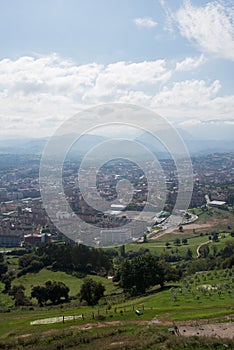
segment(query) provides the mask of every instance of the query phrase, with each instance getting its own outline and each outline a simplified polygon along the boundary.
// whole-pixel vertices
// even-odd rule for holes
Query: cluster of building
[[[233,204],[234,188],[233,190],[234,172],[234,157],[233,153],[228,153],[226,154],[214,154],[207,156],[198,157],[193,159],[194,183],[194,189],[192,198],[191,203],[191,207],[197,207],[202,205],[206,205],[208,200],[210,206],[214,206],[221,207],[226,204],[232,206]],[[208,195],[209,199],[204,196]]]
[[[64,221],[69,229],[71,214],[68,208],[72,209],[72,215],[79,217],[79,224],[74,226],[72,239],[78,242],[91,245],[111,245],[131,241],[142,236],[151,226],[160,221],[159,214],[165,209],[169,214],[175,203],[178,191],[178,185],[177,170],[174,163],[171,159],[160,161],[163,172],[155,174],[154,165],[146,161],[143,170],[135,163],[122,160],[111,161],[100,168],[98,172],[91,168],[83,174],[78,174],[78,166],[76,162],[65,163],[63,174],[64,191],[67,201],[67,208],[61,208],[59,201],[52,203],[56,208],[56,217],[53,224],[45,211],[40,195],[39,182],[39,160],[30,161],[30,166],[23,164],[17,167],[11,166],[0,168],[0,246],[6,247],[24,245],[36,245],[42,242],[51,242],[61,239],[62,235],[58,228],[57,222]],[[207,202],[219,205],[227,203],[234,177],[234,154],[217,155],[215,154],[208,157],[201,157],[193,159],[194,175],[194,189],[191,202],[191,207],[203,206]],[[79,187],[79,176],[83,178],[83,183],[87,190],[84,196]],[[165,188],[160,187],[163,182]],[[118,189],[118,184],[122,185]]]
[[[32,198],[36,198],[40,197],[40,193],[38,173],[38,161],[25,168],[24,166],[14,167],[5,167],[2,169],[0,169],[0,202],[15,201],[24,199],[29,197]]]
[[[48,225],[49,221],[41,202],[41,198],[31,199],[33,198],[28,198],[24,200],[2,202],[0,208],[1,209],[0,216],[0,246],[5,247],[11,247],[31,245],[38,245],[44,242],[52,242],[52,237],[51,230]]]

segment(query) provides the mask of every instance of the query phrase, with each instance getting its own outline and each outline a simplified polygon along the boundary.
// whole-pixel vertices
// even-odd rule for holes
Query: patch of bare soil
[[[193,224],[183,225],[183,229],[184,231],[189,230],[194,230],[199,229],[208,228],[212,227],[212,224],[208,223],[204,224],[200,224],[192,223]]]
[[[191,325],[180,326],[178,327],[179,333],[180,335],[187,336],[204,336],[209,337],[224,338],[228,338],[233,339],[234,337],[234,322],[227,322],[225,323],[204,324],[202,324],[193,326]]]
[[[117,342],[113,342],[109,345],[112,346],[120,346],[124,345],[124,342],[123,341],[119,341]]]
[[[135,320],[131,321],[111,321],[105,322],[91,323],[87,323],[82,325],[78,325],[68,326],[67,329],[85,330],[89,330],[95,328],[104,328],[110,326],[115,326],[134,325],[142,325],[142,326],[150,324],[149,321],[139,320],[133,321]],[[40,333],[41,336],[45,336],[58,333],[59,331],[56,329],[52,329],[54,328],[51,329]],[[18,336],[22,338],[27,337],[33,335],[31,334],[24,334],[20,336]]]
[[[202,336],[222,338],[229,338],[234,339],[234,322],[213,323],[201,324],[190,324],[193,322],[187,322],[184,324],[177,324],[178,329],[180,335],[189,336]],[[126,321],[128,322],[115,321],[99,323],[92,323],[86,324],[82,326],[72,326],[71,328],[82,330],[88,330],[94,328],[103,328],[111,326],[138,325],[149,325],[155,323],[167,325],[171,325],[171,322],[161,322],[155,318],[151,322],[145,321]]]
[[[89,330],[95,328],[104,328],[110,326],[115,326],[138,325],[147,326],[145,325],[160,324],[166,326],[172,326],[172,324],[177,327],[180,335],[185,336],[202,336],[222,338],[227,338],[234,339],[234,328],[233,315],[231,315],[226,318],[229,322],[218,323],[218,319],[207,320],[205,324],[195,321],[190,320],[186,321],[174,322],[166,320],[169,315],[169,313],[159,318],[155,317],[150,321],[139,320],[127,321],[114,321],[93,323],[89,323],[81,325],[75,325],[67,327],[67,329],[85,330]],[[55,334],[60,331],[54,329],[49,330],[45,331],[40,334],[42,337],[51,334]],[[23,334],[17,338],[23,338],[31,336],[33,334]],[[113,343],[113,346],[118,345]]]
[[[150,240],[156,240],[160,238],[166,234],[172,233],[177,234],[184,234],[186,230],[187,231],[191,231],[200,229],[204,229],[209,228],[213,226],[211,223],[202,224],[198,224],[192,223],[191,224],[183,225],[183,230],[185,231],[181,232],[179,231],[178,226],[170,227],[161,232],[150,238]]]
[[[84,325],[81,325],[73,326],[70,328],[82,330],[87,330],[95,328],[104,328],[110,326],[114,326],[133,325],[147,325],[150,323],[147,321],[142,321],[138,320],[140,321],[112,321],[106,322],[92,323],[88,323]]]
[[[24,334],[17,337],[20,338],[26,338],[30,336],[32,336],[32,334],[28,334],[30,333],[26,334]]]

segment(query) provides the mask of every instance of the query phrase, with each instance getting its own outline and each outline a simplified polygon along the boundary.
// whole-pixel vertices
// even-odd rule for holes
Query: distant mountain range
[[[234,152],[234,139],[225,139],[225,134],[223,139],[214,140],[210,139],[208,140],[195,138],[188,132],[179,128],[178,132],[186,145],[191,156],[202,155],[214,153]],[[0,154],[17,154],[21,155],[26,154],[33,154],[40,155],[43,151],[49,139],[50,138],[22,138],[0,139]],[[96,135],[86,134],[77,141],[71,151],[71,155],[74,154],[82,156],[93,147],[108,139],[102,136]],[[147,133],[144,133],[136,138],[136,140],[154,153],[160,158],[168,157],[167,150],[157,140]],[[57,139],[60,145],[70,139],[71,135],[62,135]]]

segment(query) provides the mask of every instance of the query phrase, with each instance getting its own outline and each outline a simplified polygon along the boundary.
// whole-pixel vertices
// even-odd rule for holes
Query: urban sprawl
[[[163,228],[173,224],[173,220],[168,221],[177,197],[178,189],[177,169],[172,159],[159,160],[164,174],[154,178],[154,172],[150,170],[150,164],[148,164],[149,173],[153,179],[153,188],[149,192],[147,175],[136,163],[119,159],[108,162],[96,174],[96,188],[89,187],[89,180],[93,177],[92,168],[85,175],[87,188],[89,188],[92,205],[85,200],[79,188],[78,170],[79,166],[75,161],[65,162],[63,169],[63,184],[68,208],[60,207],[58,202],[53,203],[56,209],[56,220],[51,221],[44,207],[40,192],[39,176],[40,156],[22,156],[16,162],[9,155],[2,155],[0,167],[0,247],[8,247],[38,245],[42,242],[57,242],[67,240],[66,233],[59,230],[57,223],[61,220],[69,225],[71,216],[76,216],[80,219],[73,229],[73,236],[69,235],[74,241],[95,246],[119,244],[125,241],[141,240],[144,235],[150,234],[155,226]],[[190,204],[190,208],[209,206],[218,206],[224,210],[234,205],[234,157],[231,153],[196,157],[192,159],[194,187]],[[125,179],[132,184],[130,201],[117,200],[117,185],[119,181]],[[192,219],[191,215],[182,210],[178,213],[182,225]],[[103,200],[103,208],[95,209],[95,195]],[[162,192],[160,185],[163,181],[166,191]],[[165,202],[162,200],[166,192]],[[130,223],[131,230],[127,229]],[[147,202],[147,210],[144,209]],[[87,227],[91,227],[90,232]]]

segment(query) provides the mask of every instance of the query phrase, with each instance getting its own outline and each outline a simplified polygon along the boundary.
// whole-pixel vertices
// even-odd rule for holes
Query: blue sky
[[[40,0],[14,0],[8,1],[0,0],[0,101],[1,135],[22,135],[35,136],[50,135],[65,120],[75,113],[88,107],[110,102],[134,103],[155,110],[176,126],[198,134],[212,129],[214,137],[222,129],[228,139],[233,137],[234,109],[233,69],[234,55],[234,8],[233,1],[211,1],[193,0],[189,1],[159,0],[98,0]]]
[[[1,57],[15,57],[36,52],[46,54],[56,52],[63,56],[75,59],[78,64],[90,62],[109,63],[120,60],[134,61],[148,60],[165,57],[174,57],[175,51],[179,46],[178,57],[186,53],[190,54],[191,50],[181,39],[176,41],[163,30],[165,23],[165,12],[159,1],[149,1],[145,2],[136,0],[120,1],[107,0],[91,1],[70,0],[66,1],[57,1],[13,1],[14,7],[10,2],[1,1],[1,44]],[[136,25],[133,19],[151,17],[153,25],[147,27],[147,24]]]

